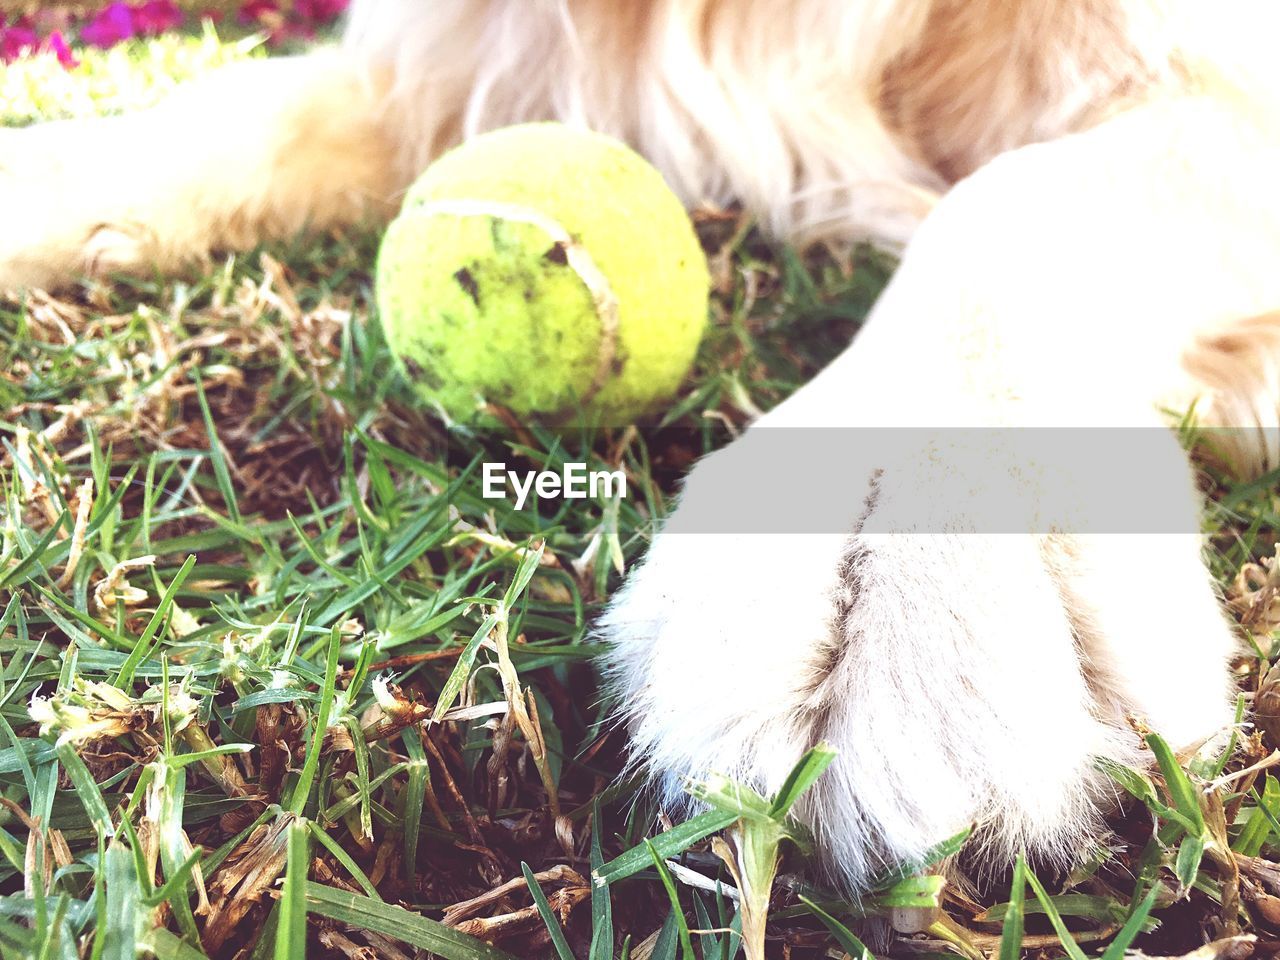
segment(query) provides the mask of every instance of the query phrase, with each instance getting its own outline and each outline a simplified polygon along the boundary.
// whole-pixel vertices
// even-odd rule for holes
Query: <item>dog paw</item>
[[[111,251],[121,245],[97,237],[103,209],[111,204],[111,184],[100,184],[98,193],[85,189],[94,182],[86,176],[72,176],[67,167],[82,151],[71,141],[71,123],[52,123],[42,127],[0,130],[0,209],[4,209],[4,228],[0,233],[0,290],[58,286],[102,263],[103,267],[125,258]]]
[[[122,273],[139,273],[148,266],[157,262],[156,250],[157,246],[150,232],[140,227],[127,227],[110,224],[99,224],[90,231],[79,255],[82,271],[90,276],[99,277]]]
[[[199,201],[202,195],[198,181],[187,184],[150,155],[145,161],[136,156],[141,141],[129,117],[61,121],[0,132],[0,210],[4,210],[4,229],[0,231],[0,289],[59,288],[85,276],[97,278],[179,268],[202,254]]]
[[[788,532],[759,517],[764,505],[814,503],[813,478],[772,468],[775,441],[756,430],[693,470],[675,516],[602,619],[613,693],[630,729],[635,754],[664,788],[665,799],[678,805],[685,780],[718,772],[772,792],[806,749],[825,739],[839,757],[806,798],[799,814],[815,832],[824,865],[851,890],[863,889],[886,866],[918,862],[937,844],[974,825],[971,846],[995,862],[1024,849],[1043,861],[1072,862],[1098,840],[1109,788],[1098,768],[1099,757],[1139,766],[1145,755],[1129,720],[1136,717],[1181,747],[1212,736],[1230,724],[1227,658],[1235,640],[1216,602],[1194,532],[1158,534],[987,533],[966,513],[975,493],[932,455],[846,475],[846,488],[820,528],[808,518]],[[927,490],[941,475],[951,479],[950,492]]]

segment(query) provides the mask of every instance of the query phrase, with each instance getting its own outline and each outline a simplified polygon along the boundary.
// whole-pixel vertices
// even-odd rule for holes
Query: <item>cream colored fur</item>
[[[213,251],[250,248],[265,238],[285,238],[306,228],[317,229],[393,212],[402,181],[390,162],[396,151],[394,133],[379,121],[380,90],[376,76],[329,52],[309,56],[236,65],[193,84],[151,110],[118,117],[50,123],[28,129],[0,131],[0,287],[62,285],[80,273],[175,271],[203,262]]]
[[[1203,98],[1132,111],[1083,134],[1002,156],[951,192],[921,228],[894,279],[853,346],[800,392],[764,417],[734,446],[703,461],[688,478],[681,510],[695,513],[734,484],[737,502],[807,497],[820,480],[798,467],[790,489],[753,489],[751,447],[769,430],[808,427],[898,427],[924,430],[920,450],[898,462],[870,461],[848,476],[848,509],[829,528],[872,526],[901,536],[660,535],[603,624],[619,649],[613,669],[641,753],[668,775],[673,799],[682,777],[721,768],[775,787],[806,747],[825,737],[842,751],[809,807],[837,870],[856,887],[889,862],[913,858],[972,821],[982,842],[1000,858],[1024,846],[1045,858],[1069,861],[1093,838],[1106,780],[1092,767],[1098,755],[1133,763],[1139,754],[1126,717],[1135,716],[1184,747],[1212,737],[1231,722],[1227,662],[1235,641],[1211,588],[1196,530],[1199,505],[1189,466],[1171,433],[1159,458],[1138,476],[1110,473],[1115,497],[1142,492],[1155,477],[1182,514],[1165,534],[1102,534],[1056,537],[971,533],[970,505],[990,488],[1035,469],[995,447],[985,453],[986,473],[973,476],[974,452],[954,460],[944,427],[1157,427],[1159,405],[1188,395],[1178,354],[1199,326],[1257,314],[1280,299],[1280,194],[1259,190],[1280,158],[1280,138]],[[1053,480],[1057,490],[1085,485],[1106,463],[1076,462]]]
[[[1161,427],[1160,409],[1195,406],[1207,423],[1251,428],[1226,453],[1245,471],[1280,463],[1280,190],[1280,113],[1268,64],[1275,17],[1264,3],[1200,4],[1175,0],[449,0],[356,0],[342,50],[226,71],[147,114],[0,134],[0,286],[61,283],[80,272],[177,267],[300,229],[386,216],[409,180],[440,150],[472,133],[520,120],[555,118],[620,135],[646,153],[690,205],[739,199],[777,236],[907,244],[903,264],[856,343],[810,384],[689,476],[677,523],[732,486],[767,501],[807,496],[803,463],[783,486],[755,490],[750,458],[772,428],[901,426],[924,429],[919,446],[887,460],[855,451],[827,534],[662,534],[600,625],[613,647],[609,674],[641,759],[677,793],[681,778],[717,769],[770,787],[815,739],[830,738],[841,756],[804,808],[834,873],[856,889],[884,863],[913,858],[970,821],[993,858],[1024,848],[1065,863],[1093,839],[1107,791],[1095,759],[1141,760],[1130,715],[1185,746],[1219,733],[1230,720],[1227,660],[1234,642],[1201,559],[1194,478],[1171,434],[1133,485],[1155,482],[1181,517],[1169,534],[975,534],[972,495],[989,483],[1032,512],[1053,510],[1008,449],[977,450],[992,469],[976,477],[937,431],[949,427]],[[1082,486],[1109,464],[1082,460],[1059,468]]]

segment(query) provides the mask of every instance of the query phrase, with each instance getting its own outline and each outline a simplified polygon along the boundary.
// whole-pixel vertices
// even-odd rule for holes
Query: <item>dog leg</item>
[[[1198,509],[1189,465],[1157,411],[1162,402],[1188,395],[1182,356],[1197,333],[1280,306],[1280,199],[1270,185],[1280,164],[1280,132],[1250,118],[1239,103],[1203,98],[1152,105],[1081,135],[1007,154],[959,185],[922,226],[866,327],[846,353],[731,446],[695,467],[679,509],[601,623],[615,646],[611,677],[641,757],[671,785],[714,769],[770,789],[816,739],[829,739],[840,755],[803,810],[839,877],[858,890],[884,862],[911,860],[969,822],[993,859],[1025,848],[1044,859],[1069,860],[1094,838],[1104,785],[1095,757],[1134,763],[1140,745],[1126,718],[1135,714],[1181,747],[1215,736],[1231,723],[1227,660],[1234,642],[1199,554]],[[824,427],[826,441],[815,461],[777,465],[778,439]],[[813,464],[828,462],[832,445],[842,445],[844,499],[823,499]],[[1038,452],[1040,436],[1062,426],[1077,428],[1084,441],[1077,455]],[[1127,527],[1127,509],[1107,523],[1111,502],[1162,505],[1155,528]],[[781,504],[806,517],[806,526],[766,533],[758,515]],[[1107,442],[1138,446],[1142,457],[1110,461]]]
[[[1192,746],[1223,731],[1234,688],[1225,666],[1237,644],[1203,562],[1201,537],[1188,533],[1087,535],[1056,541],[1050,547],[1052,565],[1059,580],[1100,711],[1118,723],[1130,716],[1179,746]]]
[[[675,517],[600,625],[614,645],[610,678],[639,755],[661,776],[665,800],[679,807],[682,781],[718,771],[771,792],[806,748],[824,739],[838,748],[837,761],[802,806],[833,876],[858,891],[889,864],[918,862],[934,844],[974,824],[977,842],[996,860],[1026,849],[1041,859],[1067,864],[1096,836],[1105,781],[1094,768],[1096,757],[1137,764],[1138,744],[1124,721],[1141,693],[1121,684],[1136,663],[1082,662],[1075,609],[1065,590],[1060,538],[1005,532],[1040,509],[1057,509],[1064,501],[1026,481],[1035,471],[1004,433],[979,430],[819,430],[782,425],[791,413],[782,407],[734,445],[695,468]],[[1206,736],[1227,723],[1223,645],[1231,635],[1220,616],[1208,636],[1186,634],[1187,644],[1204,643],[1193,693],[1216,680],[1219,687],[1172,736]],[[788,486],[769,465],[808,431],[814,443],[862,445],[839,459],[845,491],[831,495],[832,470],[793,472]],[[824,500],[826,531],[768,534],[770,502]],[[1115,534],[1121,556],[1136,564],[1143,544]],[[1095,624],[1096,644],[1108,644],[1119,623]],[[1193,530],[1198,506],[1187,498],[1179,521]],[[1098,697],[1099,677],[1119,690],[1108,703]],[[1152,623],[1131,642],[1149,645]],[[827,449],[804,465],[832,463]],[[738,530],[724,501],[739,504]],[[1116,619],[1130,608],[1117,603],[1106,611]],[[1211,601],[1201,566],[1200,592]]]
[[[319,229],[387,215],[397,201],[405,173],[397,169],[393,120],[381,109],[379,81],[349,68],[338,53],[325,52],[303,57],[254,62],[226,68],[188,86],[154,109],[117,117],[57,122],[0,132],[0,209],[5,217],[0,236],[0,289],[64,284],[77,275],[182,269],[222,249],[246,249],[266,239],[285,237],[305,228]]]

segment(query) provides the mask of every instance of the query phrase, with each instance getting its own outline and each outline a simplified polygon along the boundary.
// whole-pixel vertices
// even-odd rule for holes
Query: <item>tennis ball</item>
[[[389,345],[420,394],[457,422],[482,420],[489,402],[554,423],[626,424],[673,395],[688,372],[707,321],[709,281],[706,262],[685,210],[657,171],[626,146],[606,136],[548,122],[509,127],[476,138],[437,159],[415,183],[381,243],[376,280],[378,306]]]

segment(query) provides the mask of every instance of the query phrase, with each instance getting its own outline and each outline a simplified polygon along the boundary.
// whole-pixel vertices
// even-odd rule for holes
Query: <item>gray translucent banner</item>
[[[925,533],[1197,533],[1201,528],[1203,478],[1172,431],[1160,428],[804,429],[757,427],[723,449],[699,461],[687,477],[675,511],[663,528],[673,534]],[[1195,439],[1203,461],[1239,462],[1243,450],[1258,462],[1258,450],[1270,451],[1273,466],[1280,440],[1272,430],[1202,430]],[[617,477],[599,476],[594,491],[578,473],[581,503],[620,496]],[[552,482],[541,498],[533,487],[521,507],[545,512],[566,506]],[[650,441],[650,455],[660,454],[659,444],[679,444],[669,431]],[[510,470],[538,470],[538,463],[507,463]],[[624,493],[629,500],[639,493],[633,480]]]

